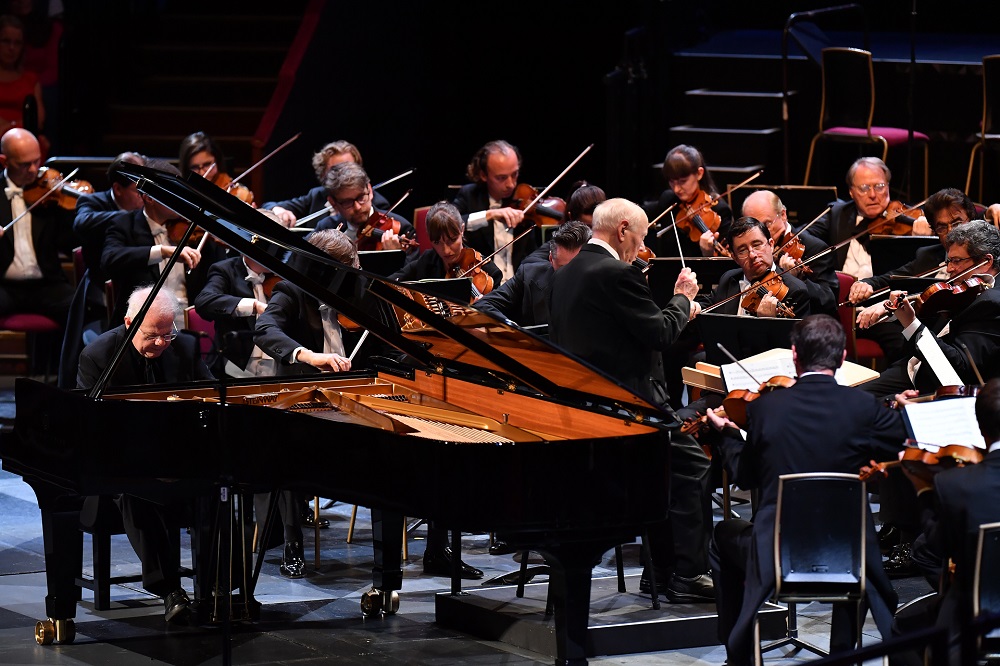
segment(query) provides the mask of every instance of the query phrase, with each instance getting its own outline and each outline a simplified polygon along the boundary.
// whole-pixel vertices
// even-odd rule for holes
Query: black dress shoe
[[[639,583],[639,591],[643,594],[651,594],[652,589],[649,577],[649,566],[644,566]],[[655,575],[658,595],[663,595],[665,585],[669,578],[665,571],[656,568]]]
[[[907,543],[903,543],[893,547],[887,559],[883,564],[884,569],[887,575],[891,578],[900,578],[917,576],[922,573],[920,569],[913,561],[911,555],[911,545]]]
[[[878,537],[880,550],[883,555],[888,555],[894,547],[902,544],[902,535],[900,530],[895,526],[888,524],[883,524],[878,532]]]
[[[296,579],[304,577],[304,556],[302,546],[299,542],[287,542],[284,548],[283,559],[279,569],[280,574],[285,577],[292,579]]]
[[[180,624],[186,622],[190,613],[190,600],[184,589],[179,589],[164,596],[165,616],[165,621],[174,624]]]
[[[424,553],[423,564],[424,573],[432,575],[451,577],[452,573],[452,562],[453,554],[450,547],[445,547],[442,551],[435,553]],[[484,575],[483,571],[461,562],[461,578],[471,580],[481,579]]]
[[[302,521],[302,526],[309,528],[314,528],[318,525],[320,529],[328,529],[330,525],[329,520],[321,518],[316,522],[313,512],[307,512],[303,514]]]
[[[674,574],[665,586],[664,593],[670,603],[688,603],[715,602],[714,584],[710,575],[703,574],[692,577],[684,577]]]
[[[489,553],[492,555],[499,556],[514,553],[516,549],[503,540],[497,539],[489,548]]]

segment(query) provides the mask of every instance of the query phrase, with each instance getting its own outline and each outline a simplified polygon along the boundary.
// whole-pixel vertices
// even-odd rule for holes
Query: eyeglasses
[[[940,223],[935,225],[933,229],[936,235],[943,235],[947,233],[954,227],[957,225],[962,224],[965,220],[957,219],[947,223]]]
[[[190,170],[200,174],[203,172],[206,172],[210,170],[217,164],[213,161],[200,164],[193,164],[189,166]]]
[[[945,263],[949,266],[954,266],[966,261],[974,261],[972,257],[966,257],[962,258],[958,257],[950,257],[945,260]]]
[[[765,241],[755,241],[746,246],[741,246],[734,251],[735,256],[742,259],[748,257],[751,253],[751,252],[755,254],[761,251],[767,244]]]
[[[145,341],[150,342],[156,341],[165,344],[171,342],[177,338],[179,333],[175,326],[170,333],[163,335],[146,333],[140,330],[141,335]]]
[[[357,197],[346,199],[334,199],[335,203],[339,206],[344,208],[348,208],[354,205],[363,206],[368,200],[370,195],[368,190]]]
[[[883,193],[889,185],[883,182],[881,183],[869,184],[855,185],[854,187],[860,194],[868,194],[872,190],[879,194]]]

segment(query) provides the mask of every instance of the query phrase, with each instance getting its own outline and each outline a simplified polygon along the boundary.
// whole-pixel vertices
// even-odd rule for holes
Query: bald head
[[[16,185],[20,187],[25,187],[35,181],[41,162],[41,153],[39,144],[36,137],[29,131],[22,128],[15,128],[6,132],[0,140],[0,165],[6,170],[8,178]]]
[[[768,190],[757,190],[750,194],[744,201],[742,207],[742,216],[755,218],[763,223],[767,228],[770,235],[777,243],[784,235],[788,229],[786,209],[777,194]]]
[[[609,244],[619,255],[620,259],[628,263],[634,261],[641,247],[648,228],[648,219],[642,208],[630,201],[620,198],[612,198],[601,203],[594,209],[593,220],[593,237]]]

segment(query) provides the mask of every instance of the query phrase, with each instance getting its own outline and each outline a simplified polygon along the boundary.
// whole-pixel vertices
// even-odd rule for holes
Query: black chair
[[[979,199],[984,198],[983,181],[985,154],[985,149],[988,143],[996,144],[1000,142],[1000,127],[993,119],[992,100],[1000,100],[1000,55],[990,55],[984,57],[982,61],[983,105],[983,116],[981,122],[980,131],[975,134],[977,141],[971,149],[965,192],[971,196],[971,185],[976,155],[980,152],[979,179]]]
[[[776,589],[774,599],[788,604],[788,625],[786,637],[761,647],[759,621],[755,621],[754,634],[756,639],[755,664],[762,664],[762,654],[789,645],[795,651],[803,649],[818,655],[827,655],[826,651],[798,637],[796,602],[851,602],[855,604],[858,642],[859,647],[864,617],[862,613],[865,588],[864,562],[867,512],[867,494],[864,485],[856,475],[840,473],[805,473],[780,476],[774,539]],[[837,507],[837,511],[829,512],[831,506]]]
[[[996,574],[1000,564],[1000,523],[980,524],[974,574],[973,601],[974,616],[978,618],[981,614],[1000,615],[1000,578]],[[995,631],[989,633],[982,638],[979,651],[985,652],[985,658],[991,660],[1000,659],[1000,635]]]

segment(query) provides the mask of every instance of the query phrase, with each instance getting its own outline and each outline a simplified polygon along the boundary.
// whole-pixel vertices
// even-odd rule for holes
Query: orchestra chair
[[[875,369],[879,361],[885,357],[884,351],[876,341],[863,338],[857,339],[855,325],[856,308],[849,304],[838,307],[837,314],[846,335],[846,349],[848,358],[855,362],[859,362],[863,359],[870,359],[870,366]],[[856,280],[852,275],[837,271],[836,273],[839,285],[838,303],[846,303],[851,287]]]
[[[755,664],[761,666],[763,653],[787,646],[795,650],[804,649],[822,657],[827,651],[798,638],[796,604],[802,602],[851,602],[854,606],[859,648],[866,607],[863,602],[865,590],[865,551],[867,516],[867,491],[864,483],[854,474],[820,472],[780,475],[774,534],[775,591],[773,600],[788,604],[787,635],[780,640],[761,646],[759,616],[754,620]],[[829,512],[830,505],[838,507],[837,511]]]
[[[890,147],[905,146],[909,139],[909,131],[905,128],[873,126],[872,121],[875,108],[875,85],[871,52],[859,49],[840,47],[829,47],[822,50],[822,97],[818,132],[811,141],[805,172],[804,185],[808,185],[816,146],[820,140],[877,145],[881,146],[881,158],[885,163]],[[928,196],[929,150],[929,137],[921,132],[913,131],[913,140],[922,145],[924,166],[923,179],[923,198]],[[911,192],[905,192],[908,199]]]
[[[427,232],[426,223],[426,218],[431,206],[418,207],[414,210],[413,223],[419,245],[419,251],[423,251],[432,249],[432,244]]]
[[[111,536],[125,533],[120,510],[111,496],[88,496],[84,500],[80,515],[80,530],[91,535],[92,546],[93,576],[88,578],[81,573],[74,581],[78,587],[88,589],[94,593],[94,609],[100,611],[110,610],[110,586],[118,584],[142,582],[142,574],[111,576]],[[193,577],[194,573],[192,569],[182,567],[180,572],[183,577]]]
[[[982,60],[983,108],[983,115],[980,125],[980,131],[975,134],[977,140],[971,150],[965,188],[965,192],[971,196],[971,186],[974,166],[977,153],[980,155],[978,192],[980,200],[985,196],[983,187],[984,177],[985,149],[988,143],[996,144],[1000,142],[1000,124],[993,122],[991,100],[1000,100],[1000,55],[987,55]]]
[[[985,614],[992,616],[1000,616],[1000,577],[996,573],[1000,565],[1000,523],[988,523],[979,526],[977,547],[973,583],[973,614],[976,619]],[[1000,659],[1000,637],[995,630],[985,634],[981,639],[979,646],[980,652],[985,652],[985,659],[992,660]]]
[[[203,359],[207,361],[207,357],[213,353],[215,346],[215,333],[214,322],[205,319],[200,316],[193,306],[187,306],[184,310],[184,328],[199,334],[199,351]]]
[[[38,369],[34,367],[38,360],[38,351],[40,346],[45,347],[42,353],[46,356],[42,369],[44,382],[48,383],[51,372],[52,344],[61,344],[61,336],[54,335],[62,329],[57,322],[46,316],[32,313],[14,313],[0,317],[0,330],[7,331],[19,332],[24,334],[27,349],[29,374]],[[39,346],[40,337],[44,344]]]

